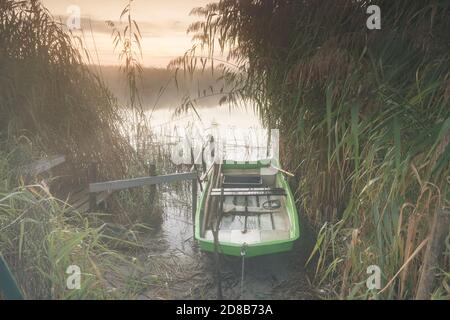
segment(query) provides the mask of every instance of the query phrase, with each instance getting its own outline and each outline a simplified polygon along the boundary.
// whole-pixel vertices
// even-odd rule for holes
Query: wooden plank
[[[239,190],[231,188],[232,189],[225,190],[227,189],[224,189],[223,194],[223,196],[256,196],[273,195],[278,196],[276,195],[282,196],[286,194],[284,189],[280,188],[256,188],[243,190]],[[220,196],[221,194],[221,189],[214,189],[210,192],[212,196]]]
[[[68,202],[72,205],[74,205],[80,200],[86,197],[88,193],[88,191],[87,187],[76,192],[69,194],[68,198]]]
[[[65,156],[63,155],[57,155],[36,161],[24,167],[23,170],[24,174],[29,175],[37,175],[50,170],[51,169],[65,162]]]
[[[189,172],[187,173],[180,173],[147,177],[136,178],[130,179],[113,181],[94,183],[89,184],[89,192],[93,193],[94,192],[108,191],[125,189],[143,186],[149,185],[153,185],[162,183],[166,183],[183,180],[190,180],[197,179],[197,172]]]
[[[274,212],[274,210],[268,210],[260,207],[248,206],[250,207],[240,206],[227,206],[224,210],[224,214],[229,214],[242,215],[246,214],[251,215],[268,214]]]
[[[195,237],[195,217],[197,209],[197,179],[192,179],[192,219],[193,229],[194,239]]]
[[[281,191],[239,191],[235,192],[229,191],[230,192],[225,192],[224,191],[223,196],[262,196],[266,195],[283,196],[285,195],[285,192]],[[211,196],[215,196],[216,197],[221,195],[220,192],[211,192]]]
[[[71,205],[73,209],[74,210],[82,213],[90,211],[89,208],[89,195],[88,188],[85,188],[69,197],[68,201]],[[98,205],[102,202],[106,200],[111,194],[110,192],[105,191],[98,194],[97,193],[96,200],[96,205]]]
[[[223,188],[224,192],[235,191],[275,191],[284,190],[283,188],[275,187],[276,188],[268,187],[263,187],[257,188],[259,187],[253,187],[241,188],[235,187],[237,188]],[[214,188],[213,187],[212,192],[219,192],[223,189],[221,188]]]
[[[69,199],[69,203],[75,208],[78,208],[83,205],[89,200],[89,196],[88,189],[85,189],[75,195],[74,196],[74,197]]]
[[[89,212],[90,211],[89,196],[86,196],[85,199],[84,203],[77,207],[74,207],[75,210],[81,213]],[[96,204],[97,206],[102,202],[106,200],[111,194],[110,192],[105,191],[103,192],[102,192],[96,196]]]
[[[202,221],[200,233],[202,236],[206,230],[207,226],[209,226],[209,222],[211,218],[210,210],[211,200],[210,194],[213,187],[215,187],[216,171],[218,169],[218,165],[214,163],[210,166],[210,170],[212,170],[210,178],[210,187],[206,190],[206,200],[204,206]]]
[[[258,186],[262,185],[262,177],[259,175],[226,175],[225,173],[223,184],[224,186],[229,185],[249,185]]]

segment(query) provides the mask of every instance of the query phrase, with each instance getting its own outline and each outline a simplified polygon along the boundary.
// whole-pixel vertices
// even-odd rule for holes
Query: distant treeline
[[[212,87],[214,92],[218,92],[221,88],[225,86],[225,81],[218,79],[218,74],[213,74],[209,68],[203,71],[196,71],[193,75],[185,73],[181,70],[157,68],[149,68],[147,67],[143,69],[138,86],[140,96],[142,100],[142,104],[145,109],[151,109],[156,105],[155,109],[169,107],[174,108],[179,107],[182,103],[184,98],[188,96],[193,99],[204,96],[205,94],[210,93]],[[90,69],[96,73],[103,79],[110,90],[117,98],[120,105],[127,106],[128,96],[126,85],[126,78],[119,66],[97,66],[91,65]],[[203,107],[208,107],[217,105],[220,98],[217,94],[211,97],[198,99],[198,106]]]

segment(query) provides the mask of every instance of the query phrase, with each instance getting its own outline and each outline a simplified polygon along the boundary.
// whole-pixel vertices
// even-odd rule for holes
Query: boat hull
[[[277,179],[278,183],[286,192],[286,207],[291,225],[290,234],[288,239],[268,241],[248,244],[245,245],[245,257],[252,257],[291,251],[293,248],[294,243],[299,237],[299,224],[298,215],[292,193],[288,184],[281,172],[278,172],[276,179]],[[195,237],[201,250],[208,252],[215,252],[215,245],[213,240],[202,237],[200,229],[202,216],[202,209],[205,204],[206,198],[205,194],[209,187],[208,183],[205,187],[205,191],[200,198],[200,205],[197,210],[195,220]],[[218,241],[218,251],[220,254],[232,256],[241,256],[243,248],[242,244],[228,242],[222,241]],[[243,164],[224,164],[225,168],[255,169],[255,167],[261,166],[265,163],[257,161],[259,163]]]
[[[263,243],[247,245],[245,251],[245,257],[252,257],[265,255],[286,252],[291,251],[293,247],[294,240],[288,240],[284,241],[280,241],[269,243]],[[218,253],[231,256],[241,256],[242,245],[237,244],[220,242],[218,248]],[[214,242],[209,240],[201,239],[197,239],[201,250],[209,252],[214,252]]]

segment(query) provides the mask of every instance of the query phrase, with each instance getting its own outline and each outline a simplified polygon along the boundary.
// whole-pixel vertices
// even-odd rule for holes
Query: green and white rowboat
[[[299,238],[299,220],[292,193],[281,170],[272,165],[270,160],[261,160],[256,162],[248,163],[226,161],[220,165],[214,165],[208,177],[195,217],[195,237],[203,251],[215,252],[215,237],[217,241],[217,251],[222,254],[240,257],[243,253],[247,257],[257,256],[288,251],[292,249],[294,241]]]

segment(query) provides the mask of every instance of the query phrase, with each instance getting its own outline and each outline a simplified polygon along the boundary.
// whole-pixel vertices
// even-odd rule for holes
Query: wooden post
[[[155,164],[148,164],[148,175],[151,176],[155,176],[156,174],[156,168]],[[156,191],[156,187],[155,185],[151,185],[150,188],[151,199],[153,203],[154,196],[155,198]]]
[[[434,288],[436,278],[442,259],[442,253],[444,250],[446,236],[447,238],[450,222],[450,212],[445,210],[442,208],[437,208],[430,230],[429,238],[422,267],[422,269],[416,296],[416,300],[427,300],[431,298],[431,294]]]
[[[95,162],[91,162],[88,167],[87,176],[87,180],[88,184],[93,183],[95,183],[97,179],[97,163]],[[91,212],[96,210],[96,193],[94,192],[90,192],[89,195],[89,211]]]
[[[197,179],[192,179],[192,217],[193,231],[194,241],[195,239],[195,219],[197,208]]]
[[[151,219],[150,219],[156,211],[157,210],[154,204],[155,203],[156,193],[156,185],[150,185],[149,188],[149,202],[151,206],[151,209],[150,216],[148,216],[149,220],[148,219],[149,223]],[[156,175],[156,168],[155,164],[151,163],[148,163],[148,174],[151,178],[152,177]]]
[[[149,176],[155,176],[156,174],[156,168],[155,164],[153,164],[149,163],[148,166],[148,172]]]

